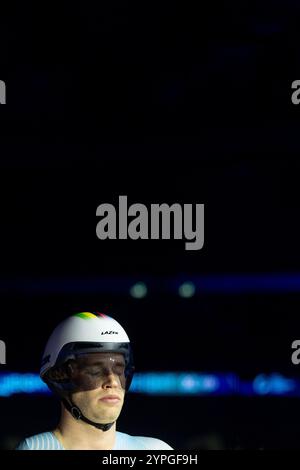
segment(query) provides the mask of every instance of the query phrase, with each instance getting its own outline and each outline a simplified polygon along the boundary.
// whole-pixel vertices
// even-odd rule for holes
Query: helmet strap
[[[62,398],[62,401],[65,407],[70,413],[75,420],[79,420],[80,419],[86,423],[97,428],[98,429],[102,430],[103,432],[107,431],[113,426],[114,422],[105,424],[93,422],[84,416],[78,406],[77,406],[72,402],[71,398],[69,398],[69,402],[66,398]]]

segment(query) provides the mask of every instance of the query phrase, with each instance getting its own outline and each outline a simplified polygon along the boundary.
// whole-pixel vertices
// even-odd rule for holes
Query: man
[[[48,340],[44,353],[40,373],[42,379],[61,400],[61,415],[59,423],[54,431],[43,433],[27,438],[20,443],[17,450],[107,450],[172,449],[169,445],[158,439],[146,437],[132,436],[116,431],[116,423],[122,408],[125,394],[131,383],[134,371],[132,352],[129,339],[125,331],[119,323],[112,318],[97,312],[81,312],[68,318],[58,325]]]

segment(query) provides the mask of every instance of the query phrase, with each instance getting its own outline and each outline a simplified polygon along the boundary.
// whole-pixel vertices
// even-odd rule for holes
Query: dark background
[[[189,279],[195,275],[296,274],[300,269],[299,230],[299,108],[291,103],[291,82],[300,78],[299,30],[300,8],[296,0],[258,2],[234,1],[195,5],[178,2],[111,2],[101,5],[96,2],[64,1],[57,7],[29,2],[3,6],[0,21],[0,79],[7,81],[7,104],[0,108],[1,299],[0,336],[7,344],[7,370],[38,371],[41,352],[52,328],[64,317],[78,311],[98,310],[115,316],[127,328],[135,347],[137,368],[141,371],[158,370],[231,371],[251,380],[258,373],[277,371],[297,378],[299,369],[291,364],[291,342],[300,336],[300,289],[289,292],[208,293],[199,291],[193,299],[182,299],[166,288],[169,279]],[[127,433],[158,436],[176,447],[277,448],[299,447],[298,428],[300,405],[298,398],[266,397],[156,398],[130,395],[119,426]],[[96,207],[104,201],[117,205],[119,195],[127,195],[130,203],[205,203],[205,245],[201,251],[185,251],[182,241],[101,241],[96,238]],[[19,396],[1,399],[2,447],[9,447],[13,439],[48,429],[56,422],[57,405],[49,398]],[[126,286],[130,281],[154,279],[161,289],[153,288],[145,299],[131,299]]]

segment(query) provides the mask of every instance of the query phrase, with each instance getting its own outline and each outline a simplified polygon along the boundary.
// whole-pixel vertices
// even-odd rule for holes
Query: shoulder
[[[148,450],[172,450],[172,447],[171,447],[165,442],[159,439],[150,437],[140,436],[134,436],[134,439],[143,444],[144,448]]]
[[[16,449],[17,450],[61,450],[62,448],[59,442],[52,432],[46,432],[38,434],[26,438],[20,442]]]
[[[140,436],[132,436],[121,432],[117,432],[117,440],[115,448],[118,449],[127,450],[174,450],[167,443],[159,439],[150,437]]]

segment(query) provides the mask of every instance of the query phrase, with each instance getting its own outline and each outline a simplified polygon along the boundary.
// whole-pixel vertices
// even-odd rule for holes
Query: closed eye
[[[122,365],[123,366],[116,367],[114,368],[114,372],[118,375],[123,375],[125,371],[125,367]]]
[[[93,376],[98,376],[102,374],[103,372],[103,370],[101,369],[92,369],[90,370],[85,371],[90,375]]]

